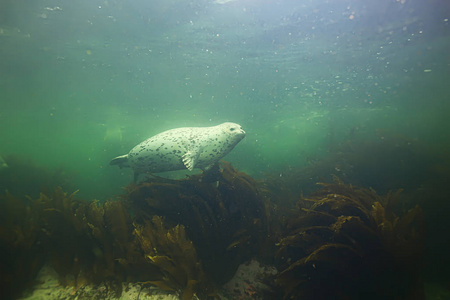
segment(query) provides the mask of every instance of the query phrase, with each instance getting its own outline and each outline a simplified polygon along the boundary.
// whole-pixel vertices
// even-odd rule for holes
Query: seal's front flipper
[[[182,159],[183,163],[188,170],[192,171],[194,168],[197,162],[199,157],[200,151],[187,151],[182,157]]]

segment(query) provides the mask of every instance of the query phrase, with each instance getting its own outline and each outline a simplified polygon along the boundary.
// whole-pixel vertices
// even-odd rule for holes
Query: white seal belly
[[[186,169],[191,170],[195,168],[207,169],[213,165],[232,150],[245,136],[245,131],[242,130],[241,126],[235,123],[227,122],[216,126],[208,127],[187,127],[174,129],[165,131],[150,138],[137,145],[127,154],[114,158],[109,165],[119,165],[119,167],[131,167],[135,173],[135,177],[142,173],[155,173]]]

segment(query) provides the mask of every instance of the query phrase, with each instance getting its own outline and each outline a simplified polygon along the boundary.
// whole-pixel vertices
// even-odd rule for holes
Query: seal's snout
[[[237,130],[237,132],[236,132],[238,136],[241,136],[239,137],[244,138],[246,136],[246,132],[243,130],[242,126],[238,125]]]
[[[238,125],[237,127],[233,127],[229,130],[234,131],[234,134],[238,136],[242,136],[242,138],[245,137],[246,133],[242,128],[242,127]]]

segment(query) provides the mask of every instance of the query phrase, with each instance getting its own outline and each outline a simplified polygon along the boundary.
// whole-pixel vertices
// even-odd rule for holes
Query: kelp
[[[0,281],[2,288],[2,299],[14,298],[25,288],[31,284],[40,267],[46,262],[58,273],[60,283],[65,286],[73,286],[76,290],[89,283],[99,284],[106,281],[110,289],[115,290],[115,295],[120,295],[123,281],[141,281],[156,280],[163,276],[158,269],[147,262],[145,254],[136,241],[133,232],[135,228],[127,210],[121,201],[107,201],[103,203],[96,201],[87,202],[75,199],[75,193],[69,195],[58,188],[49,195],[41,193],[39,199],[31,199],[26,203],[8,194],[1,200],[2,212],[7,212],[0,221],[1,255],[0,260],[2,276]]]
[[[46,262],[57,272],[61,285],[73,286],[76,290],[89,283],[97,284],[105,282],[120,295],[123,280],[151,284],[179,293],[183,299],[190,299],[195,295],[206,297],[214,294],[214,283],[220,283],[230,278],[240,264],[257,254],[265,240],[267,229],[265,215],[266,208],[256,183],[251,177],[234,169],[231,165],[224,162],[222,166],[207,173],[190,177],[184,180],[171,180],[153,177],[137,185],[131,185],[122,200],[84,201],[76,198],[76,192],[69,194],[58,188],[49,193],[42,193],[35,199],[29,197],[27,203],[6,193],[3,211],[10,212],[1,220],[0,227],[4,256],[0,258],[4,272],[1,281],[3,286],[8,286],[14,278],[24,278],[10,294],[14,294],[32,281],[40,267]],[[8,269],[8,255],[16,258]],[[22,260],[26,252],[29,260]],[[26,262],[21,270],[21,261]]]
[[[174,226],[180,224],[184,226],[187,235],[193,242],[205,270],[215,283],[223,283],[230,279],[240,264],[248,260],[259,251],[267,236],[267,223],[265,203],[256,181],[244,173],[237,171],[228,163],[222,162],[220,168],[213,169],[204,174],[191,176],[182,180],[173,180],[157,177],[152,177],[137,185],[132,184],[127,189],[127,199],[136,219],[140,221],[151,218],[155,215],[163,216],[167,224]]]
[[[322,189],[299,201],[297,209],[304,212],[290,218],[285,236],[278,244],[279,248],[276,254],[280,271],[274,280],[281,289],[285,298],[327,299],[331,297],[338,299],[424,299],[423,289],[420,283],[420,274],[423,258],[424,226],[421,208],[416,207],[406,212],[401,216],[394,213],[393,209],[399,193],[390,194],[385,197],[378,196],[373,190],[355,187],[338,182],[334,184],[322,184]]]
[[[31,286],[35,277],[45,262],[45,246],[41,241],[44,235],[40,228],[39,216],[27,206],[27,203],[22,199],[17,198],[7,192],[0,196],[0,299],[13,299],[18,297],[23,289]]]
[[[74,287],[75,291],[87,284],[104,284],[117,295],[121,294],[122,282],[138,282],[144,285],[151,285],[179,294],[184,300],[197,297],[204,299],[216,297],[215,287],[230,279],[240,264],[254,258],[277,265],[279,272],[274,278],[274,286],[285,298],[328,299],[423,299],[419,274],[422,265],[424,230],[422,211],[418,206],[408,210],[403,202],[399,201],[399,191],[381,197],[373,190],[351,186],[337,180],[331,184],[320,184],[320,189],[292,205],[292,194],[268,181],[258,182],[223,161],[220,166],[203,173],[180,180],[173,180],[152,176],[140,183],[129,185],[120,199],[102,202],[77,200],[77,193],[65,193],[61,187],[24,200],[7,193],[0,197],[0,295],[2,299],[17,298],[22,290],[31,285],[40,267],[47,262],[57,272],[61,285]],[[290,198],[283,203],[283,197]]]
[[[208,293],[212,293],[213,289],[208,283],[203,270],[201,263],[197,258],[197,254],[192,242],[188,239],[183,225],[177,225],[171,228],[167,228],[163,223],[163,218],[155,215],[151,221],[146,220],[144,225],[135,224],[134,234],[137,238],[137,240],[144,252],[147,262],[156,267],[163,276],[157,280],[152,280],[147,282],[165,290],[176,291],[180,293],[183,300],[188,300],[193,298],[196,292],[203,300]]]
[[[34,201],[30,200],[32,211],[39,212],[41,227],[46,235],[49,260],[52,266],[58,274],[61,283],[79,288],[87,283],[99,283],[105,280],[115,281],[116,292],[120,294],[123,274],[120,270],[121,266],[116,259],[126,257],[127,250],[122,248],[131,242],[131,225],[129,220],[126,216],[128,213],[119,201],[108,201],[102,204],[95,200],[88,202],[75,199],[75,193],[69,195],[63,192],[61,188],[57,188],[51,195],[41,194],[40,198]],[[119,239],[121,243],[115,243]]]

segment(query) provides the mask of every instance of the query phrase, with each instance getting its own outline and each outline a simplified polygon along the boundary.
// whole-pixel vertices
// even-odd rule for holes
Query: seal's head
[[[232,137],[233,140],[236,140],[236,143],[243,139],[244,138],[246,134],[245,132],[240,125],[235,123],[230,122],[226,122],[219,125],[223,131],[224,132],[228,135]]]

